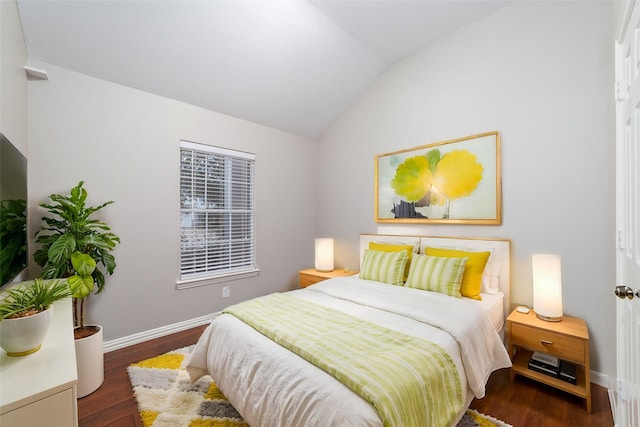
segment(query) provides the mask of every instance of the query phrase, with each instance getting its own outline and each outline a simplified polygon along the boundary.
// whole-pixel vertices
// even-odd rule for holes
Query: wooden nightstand
[[[517,373],[578,396],[586,400],[587,413],[591,413],[591,394],[589,352],[589,336],[585,320],[564,316],[560,322],[549,322],[538,319],[532,309],[527,315],[514,310],[507,318],[509,352],[513,362],[510,372],[511,381]],[[576,365],[577,385],[528,369],[528,363],[531,355],[535,351],[552,355]]]
[[[300,287],[304,288],[311,285],[331,278],[340,277],[344,277],[354,275],[358,273],[358,271],[338,269],[336,269],[330,272],[321,272],[314,269],[299,270],[300,282]]]

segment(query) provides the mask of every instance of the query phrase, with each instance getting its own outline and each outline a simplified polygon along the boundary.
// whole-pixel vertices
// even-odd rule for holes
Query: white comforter
[[[193,382],[202,375],[210,374],[221,390],[252,427],[339,426],[381,426],[381,422],[374,408],[328,374],[270,340],[231,315],[225,314],[215,319],[203,334],[191,355],[187,368]],[[462,381],[466,378],[468,390],[464,400],[469,403],[473,395],[483,398],[487,379],[494,370],[510,366],[508,354],[487,316],[470,300],[458,299],[435,293],[383,284],[349,277],[328,280],[305,289],[292,291],[299,297],[340,310],[386,327],[435,342],[448,351],[457,367]]]

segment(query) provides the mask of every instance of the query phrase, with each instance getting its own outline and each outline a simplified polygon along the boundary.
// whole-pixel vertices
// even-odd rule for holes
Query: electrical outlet
[[[226,286],[222,288],[222,296],[223,298],[227,298],[230,297],[230,288],[227,286]]]

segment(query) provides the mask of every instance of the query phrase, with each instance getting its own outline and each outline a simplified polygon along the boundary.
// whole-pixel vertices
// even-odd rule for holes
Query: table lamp
[[[533,309],[538,318],[547,321],[560,321],[563,315],[562,300],[561,267],[561,259],[559,255],[549,254],[532,254],[532,260],[533,282]]]
[[[334,270],[334,251],[333,238],[315,238],[315,267],[317,271],[324,272],[330,272]]]

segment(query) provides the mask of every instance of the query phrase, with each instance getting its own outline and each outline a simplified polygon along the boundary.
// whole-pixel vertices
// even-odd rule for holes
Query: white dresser
[[[54,304],[53,308],[54,312],[51,327],[41,349],[33,354],[21,357],[9,357],[0,347],[0,427],[29,427],[33,426],[62,427],[78,427],[76,387],[77,379],[75,348],[73,333],[72,302],[68,299]]]

